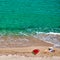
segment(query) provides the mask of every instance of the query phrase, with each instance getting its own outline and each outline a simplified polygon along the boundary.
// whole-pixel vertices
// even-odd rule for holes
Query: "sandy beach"
[[[53,57],[28,57],[20,56],[12,55],[14,56],[10,55],[8,56],[2,55],[4,56],[0,56],[0,60],[60,60],[60,57],[55,56]]]
[[[8,60],[6,59],[11,60],[51,60],[49,59],[54,60],[60,60],[60,48],[56,48],[52,46],[55,46],[51,43],[48,43],[42,40],[37,39],[31,36],[1,36],[0,39],[0,59],[3,60]],[[53,47],[55,51],[56,52],[48,52],[50,51],[45,52],[46,49],[47,51],[49,47]],[[35,55],[31,52],[35,49],[39,49],[39,53],[36,55]]]

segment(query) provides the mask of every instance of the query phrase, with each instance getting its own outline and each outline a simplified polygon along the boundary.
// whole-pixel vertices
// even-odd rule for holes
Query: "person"
[[[54,48],[52,47],[50,47],[48,48],[49,52],[55,52]]]

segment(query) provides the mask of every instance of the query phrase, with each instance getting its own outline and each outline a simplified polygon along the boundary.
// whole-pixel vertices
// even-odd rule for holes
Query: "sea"
[[[52,34],[56,34],[54,35],[59,34],[60,36],[60,0],[0,0],[0,35],[23,35],[27,36],[30,35],[34,35],[42,33],[46,34],[45,33],[49,34],[48,33]]]

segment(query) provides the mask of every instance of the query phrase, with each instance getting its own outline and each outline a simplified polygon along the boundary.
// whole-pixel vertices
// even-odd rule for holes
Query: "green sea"
[[[49,32],[60,33],[60,0],[0,0],[0,34],[6,35],[11,34],[24,34],[22,33],[32,34],[30,33],[35,34],[37,32],[47,32],[45,33]]]

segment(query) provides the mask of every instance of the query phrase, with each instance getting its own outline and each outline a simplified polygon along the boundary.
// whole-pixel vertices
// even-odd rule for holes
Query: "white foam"
[[[49,34],[60,35],[60,33],[51,32],[45,33],[47,32],[36,32],[36,34]]]
[[[43,34],[45,32],[36,32],[36,34]]]
[[[60,35],[60,33],[48,32],[50,33],[46,33],[49,34]]]
[[[18,33],[21,35],[28,36],[26,33],[20,32]]]

